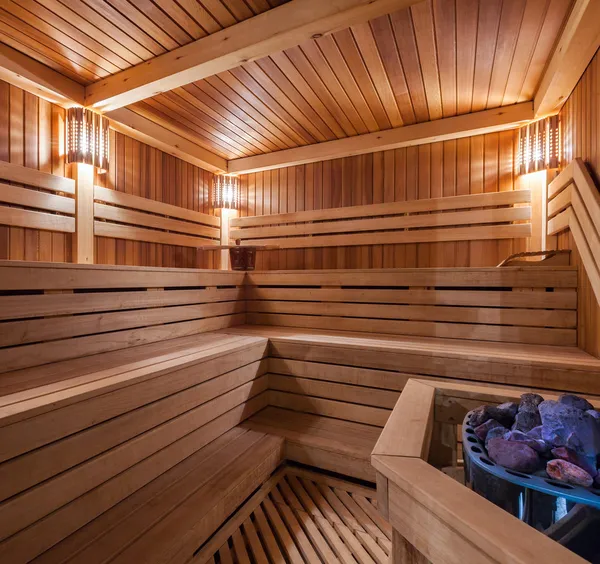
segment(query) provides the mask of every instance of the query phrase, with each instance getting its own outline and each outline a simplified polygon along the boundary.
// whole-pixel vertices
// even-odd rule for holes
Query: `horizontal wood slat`
[[[213,240],[202,237],[195,237],[140,227],[110,223],[102,221],[94,221],[94,234],[98,237],[110,237],[114,238],[163,244],[190,247],[194,247],[219,244],[217,240]]]
[[[98,186],[94,186],[94,197],[96,201],[109,203],[120,207],[143,211],[163,216],[185,220],[191,222],[219,228],[222,220],[218,217],[153,200]]]
[[[75,233],[75,218],[66,216],[57,215],[36,211],[27,210],[18,208],[0,206],[0,225],[7,225],[26,228],[69,233]]]
[[[350,301],[339,303],[316,302],[270,301],[248,301],[247,312],[252,313],[283,314],[327,316],[336,316],[352,318],[365,318],[410,320],[489,325],[513,325],[537,327],[576,328],[576,312],[561,310],[541,310],[532,315],[531,310],[523,308],[506,309],[498,308],[461,307],[430,305],[357,304]]]
[[[328,286],[358,288],[362,287],[375,288],[379,287],[398,288],[418,287],[487,288],[497,287],[508,288],[518,287],[529,288],[577,288],[577,271],[570,267],[504,267],[500,268],[448,268],[360,270],[281,271],[254,271],[246,273],[248,286],[317,287]]]
[[[445,226],[452,226],[475,223],[481,224],[528,220],[531,216],[531,207],[526,207],[515,208],[457,212],[438,214],[419,215],[347,221],[334,221],[330,223],[302,224],[295,224],[290,226],[268,227],[259,227],[251,229],[232,230],[230,234],[232,239],[261,239],[282,237],[301,234],[306,235],[319,235],[323,234],[374,231]]]
[[[298,327],[387,334],[412,335],[456,339],[510,342],[533,344],[576,346],[577,337],[575,328],[571,329],[546,329],[508,326],[480,325],[473,325],[458,323],[449,323],[406,321],[383,319],[322,316],[289,315],[261,313],[248,313],[246,319],[248,323],[258,325],[273,325],[287,327]]]
[[[240,272],[209,270],[148,267],[137,267],[114,265],[107,266],[99,265],[81,265],[35,262],[31,263],[20,261],[0,261],[0,290],[63,290],[141,288],[170,288],[185,287],[242,286],[245,274]]]
[[[196,247],[205,245],[218,244],[220,240],[220,218],[171,205],[101,187],[94,186],[94,232],[96,236],[188,247]]]
[[[75,199],[48,193],[31,190],[10,185],[4,183],[0,183],[0,201],[5,203],[14,204],[30,208],[35,208],[64,213],[73,215],[75,212]]]
[[[232,220],[231,239],[239,239],[248,244],[276,244],[282,248],[293,248],[413,243],[443,241],[483,240],[526,237],[531,234],[531,207],[520,205],[531,202],[530,190],[523,190],[403,202],[352,207],[329,210],[311,211],[236,219]],[[521,207],[499,207],[516,205]]]
[[[0,161],[0,203],[8,205],[0,205],[0,225],[66,233],[75,233],[75,199],[61,194],[75,195],[75,184],[73,180],[7,162]],[[10,185],[6,182],[18,183],[27,187]]]
[[[324,236],[297,237],[258,239],[249,239],[244,241],[248,245],[271,245],[275,244],[281,248],[292,249],[296,248],[356,246],[363,245],[407,244],[416,243],[461,241],[523,238],[531,236],[531,226],[527,224],[516,224],[512,225],[495,225],[487,227],[473,227],[406,230],[405,231],[362,234],[347,234]]]
[[[469,306],[511,308],[563,309],[572,310],[576,309],[577,293],[572,289],[559,290],[552,292],[520,292],[487,290],[483,291],[411,289],[384,289],[370,288],[366,289],[302,288],[248,287],[245,291],[246,298],[250,300],[268,300],[322,302],[382,303],[389,304],[427,304],[439,306]]]
[[[0,179],[7,181],[56,192],[61,192],[66,194],[75,195],[75,181],[72,179],[39,171],[35,169],[4,161],[0,161]]]
[[[247,228],[284,223],[288,224],[321,221],[375,217],[383,217],[389,215],[399,215],[413,213],[458,210],[473,208],[495,206],[505,206],[517,204],[527,204],[531,202],[531,190],[512,190],[511,191],[455,196],[408,201],[345,207],[341,208],[307,211],[281,214],[277,214],[232,218],[229,223],[233,227]]]
[[[436,337],[553,345],[575,345],[577,321],[574,286],[576,281],[575,271],[569,268],[528,267],[519,269],[503,268],[490,269],[406,269],[374,271],[321,271],[317,272],[283,271],[249,272],[247,282],[247,322],[253,324]]]
[[[1,263],[0,268],[0,290],[10,290],[12,295],[0,296],[0,306],[4,306],[0,318],[0,373],[53,362],[196,334],[242,323],[245,318],[245,303],[243,299],[243,273],[174,269],[15,263]]]

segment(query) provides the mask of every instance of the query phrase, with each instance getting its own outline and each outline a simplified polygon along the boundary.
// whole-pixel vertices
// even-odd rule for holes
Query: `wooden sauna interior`
[[[585,560],[461,484],[460,425],[467,411],[483,403],[501,403],[533,389],[551,398],[563,392],[579,393],[600,408],[600,0],[1,0],[0,5],[0,562],[182,564],[308,563],[381,564],[577,563]],[[74,108],[109,126],[106,168],[74,159],[69,138]],[[257,246],[255,270],[232,270],[226,245]],[[214,179],[222,176],[238,189],[238,209],[221,208],[213,198]]]

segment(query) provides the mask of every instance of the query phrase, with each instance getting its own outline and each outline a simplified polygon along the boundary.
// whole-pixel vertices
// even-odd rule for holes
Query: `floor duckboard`
[[[197,553],[191,563],[196,564],[259,564],[300,563],[387,564],[391,550],[391,528],[376,509],[376,490],[358,484],[301,468],[285,467],[272,476],[221,528]]]

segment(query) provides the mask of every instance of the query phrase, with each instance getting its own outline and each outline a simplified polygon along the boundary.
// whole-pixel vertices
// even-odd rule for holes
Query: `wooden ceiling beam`
[[[600,47],[600,0],[576,0],[574,5],[550,60],[547,65],[534,98],[534,111],[536,119],[557,113],[573,91],[590,62]]]
[[[328,34],[351,26],[410,6],[423,0],[292,0],[287,3],[128,69],[89,85],[86,89],[86,105],[102,111],[110,111],[219,73],[252,61],[303,43],[313,37]]]
[[[60,106],[66,108],[83,105],[85,88],[80,84],[7,45],[0,44],[0,79]],[[120,109],[107,115],[110,119],[112,128],[142,142],[211,172],[221,173],[227,171],[227,160],[209,151],[186,138],[157,124],[150,120],[127,109]]]
[[[54,70],[5,44],[0,43],[0,79],[62,107],[68,108],[77,105],[83,105],[85,96],[85,87]]]
[[[404,147],[413,146],[505,130],[517,127],[533,119],[533,102],[526,102],[515,105],[432,121],[331,141],[249,157],[229,160],[229,173],[249,173],[362,154]]]
[[[227,171],[227,160],[205,149],[176,133],[127,108],[121,108],[105,114],[110,120],[113,129],[203,169],[215,173],[222,173]]]

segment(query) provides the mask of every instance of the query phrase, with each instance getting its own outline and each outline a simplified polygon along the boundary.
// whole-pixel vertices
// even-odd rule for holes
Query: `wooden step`
[[[370,455],[381,432],[381,428],[368,425],[274,407],[268,407],[244,422],[242,427],[276,435],[286,438],[286,459],[295,461],[342,474],[374,482],[376,473],[370,464]]]
[[[35,562],[39,564],[70,562],[88,564],[106,562],[120,563],[141,562],[148,563],[187,562],[194,553],[246,498],[274,472],[283,459],[283,442],[281,438],[250,430],[234,428],[181,462],[37,558]]]

